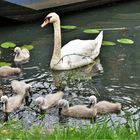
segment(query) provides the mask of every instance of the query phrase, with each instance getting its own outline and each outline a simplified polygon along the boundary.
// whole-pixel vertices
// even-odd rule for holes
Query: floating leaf
[[[25,45],[21,46],[21,48],[25,48],[29,50],[31,50],[35,47],[32,45]]]
[[[117,44],[114,42],[108,41],[104,41],[103,40],[102,45],[107,46],[113,46]]]
[[[11,63],[4,62],[0,62],[0,67],[3,66],[11,66]]]
[[[12,42],[5,42],[1,44],[1,47],[4,48],[12,48],[16,46],[16,44]]]
[[[78,26],[70,25],[64,25],[66,26],[61,26],[62,29],[66,29],[70,30],[78,28],[76,27]]]
[[[82,31],[85,33],[92,34],[94,34],[101,32],[100,31],[96,29],[86,29]]]
[[[120,39],[116,40],[120,43],[125,44],[133,44],[135,42],[133,40],[124,38],[122,39]]]

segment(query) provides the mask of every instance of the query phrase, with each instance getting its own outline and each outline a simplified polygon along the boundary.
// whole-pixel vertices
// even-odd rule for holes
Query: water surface
[[[31,57],[30,61],[22,66],[22,76],[8,79],[3,79],[1,83],[4,87],[5,94],[11,95],[10,81],[14,79],[22,80],[33,85],[33,94],[31,103],[29,105],[30,109],[34,107],[34,99],[39,96],[44,96],[50,93],[57,91],[57,85],[61,83],[65,86],[65,98],[70,101],[70,105],[81,104],[88,104],[86,97],[92,95],[93,91],[97,96],[98,100],[105,100],[122,103],[122,110],[120,114],[115,114],[107,115],[107,122],[109,126],[112,119],[115,122],[124,123],[126,122],[125,117],[126,112],[132,113],[132,117],[139,119],[140,100],[140,73],[139,75],[140,67],[140,46],[139,48],[140,40],[140,14],[139,9],[140,1],[132,1],[111,5],[106,5],[99,8],[93,8],[65,15],[61,15],[62,25],[75,25],[79,27],[75,30],[70,31],[62,30],[63,45],[69,41],[76,38],[85,39],[93,39],[98,35],[88,35],[82,32],[85,28],[98,28],[104,30],[104,40],[115,41],[120,38],[129,38],[136,42],[132,45],[124,45],[117,43],[117,46],[102,46],[100,55],[99,56],[97,64],[91,69],[91,67],[79,69],[75,71],[65,72],[55,72],[49,69],[49,64],[51,59],[53,48],[53,29],[51,25],[42,29],[40,26],[43,21],[38,21],[30,23],[20,23],[12,24],[8,23],[0,25],[0,42],[9,41],[15,42],[19,46],[26,44],[31,44],[35,47],[31,52]],[[92,125],[94,124],[89,120],[69,118],[59,117],[57,108],[54,108],[47,111],[47,113],[41,118],[33,110],[27,109],[18,113],[11,114],[9,118],[19,118],[26,122],[23,126],[42,125],[51,128],[57,125],[68,125],[83,126],[87,124]],[[13,58],[14,58],[12,49],[7,50],[0,48],[2,53],[0,59],[2,61],[10,62],[14,66]],[[96,120],[97,122],[102,123],[104,116],[98,116]]]

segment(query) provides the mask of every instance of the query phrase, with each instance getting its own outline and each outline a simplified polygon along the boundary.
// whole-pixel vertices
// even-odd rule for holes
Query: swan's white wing
[[[99,49],[97,49],[98,43],[96,40],[82,40],[79,39],[71,41],[64,46],[63,47],[61,50],[61,59],[58,64],[61,63],[63,63],[63,66],[67,68],[73,68],[83,66],[87,64],[89,64],[93,62],[93,58],[94,59],[98,56],[99,52]]]
[[[77,40],[73,40],[66,44],[66,46],[65,44],[61,50],[61,56],[67,55],[70,54],[77,54],[89,56],[92,56],[94,52],[97,47],[98,43],[96,40],[85,40],[75,39]]]

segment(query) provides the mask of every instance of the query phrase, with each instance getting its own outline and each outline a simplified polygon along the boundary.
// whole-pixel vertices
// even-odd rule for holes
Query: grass
[[[129,121],[125,124],[121,125],[117,124],[117,125],[110,128],[109,129],[107,125],[105,122],[101,125],[100,125],[96,123],[93,127],[89,127],[89,126],[79,128],[71,127],[57,127],[52,131],[48,130],[47,128],[39,127],[35,127],[28,129],[23,129],[22,126],[19,121],[11,120],[13,121],[11,121],[1,124],[0,129],[0,140],[139,140],[140,138],[140,121],[136,123],[136,121],[131,120]]]

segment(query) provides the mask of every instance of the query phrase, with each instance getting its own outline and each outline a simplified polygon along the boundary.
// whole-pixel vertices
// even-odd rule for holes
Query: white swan
[[[121,111],[121,104],[119,103],[114,103],[106,101],[101,101],[97,103],[97,99],[96,96],[92,95],[93,96],[88,97],[91,102],[91,108],[96,108],[97,109],[97,113],[99,114],[112,113],[116,113]]]
[[[62,50],[61,47],[61,35],[60,20],[59,16],[55,13],[49,13],[45,18],[45,20],[41,26],[42,27],[43,27],[49,23],[53,23],[54,29],[54,47],[53,54],[50,65],[51,69],[58,70],[68,70],[76,68],[87,65],[93,62],[95,58],[99,55],[103,37],[103,31],[101,31],[99,35],[94,39],[96,40],[82,40],[78,39],[70,41],[70,42],[63,46]]]
[[[25,48],[22,49],[18,47],[17,47],[14,49],[15,55],[14,61],[17,62],[25,62],[29,60],[30,56],[30,55],[29,51]]]

